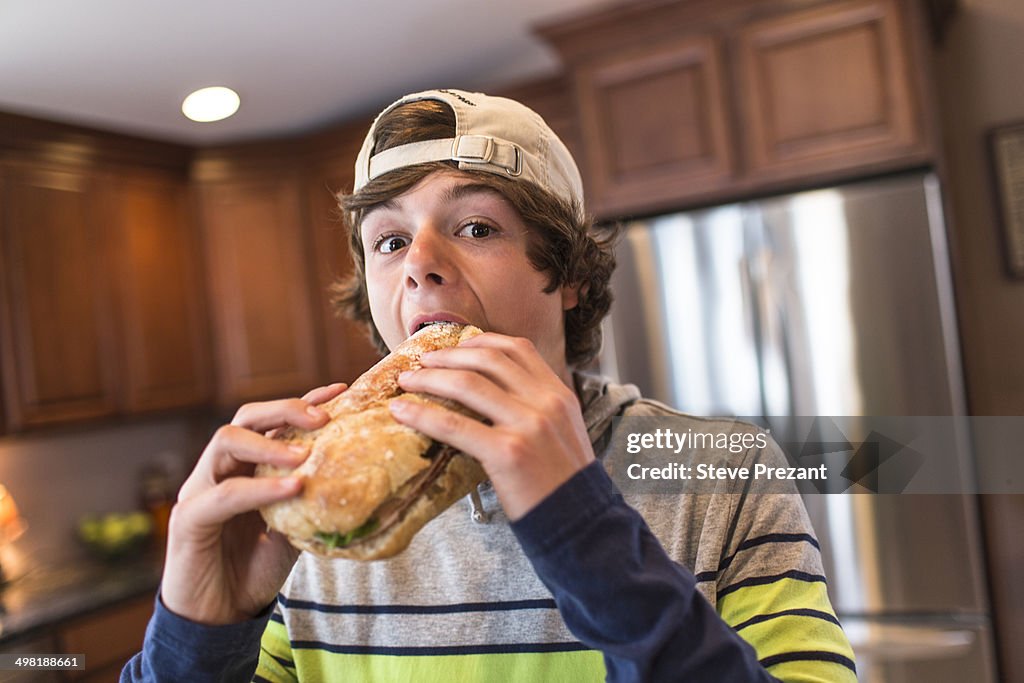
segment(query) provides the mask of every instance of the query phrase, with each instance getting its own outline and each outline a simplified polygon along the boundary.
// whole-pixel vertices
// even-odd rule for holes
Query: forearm
[[[273,608],[269,607],[256,617],[241,623],[221,626],[207,626],[181,618],[168,610],[157,597],[154,614],[147,627],[143,649],[128,662],[121,673],[121,683],[173,681],[188,681],[198,683],[206,681],[217,682],[251,681],[257,666],[261,636]]]
[[[759,664],[754,650],[725,624],[696,588],[693,574],[671,561],[638,513],[624,503],[599,463],[591,464],[512,526],[540,578],[551,591],[568,628],[585,644],[604,653],[609,681],[775,681]]]

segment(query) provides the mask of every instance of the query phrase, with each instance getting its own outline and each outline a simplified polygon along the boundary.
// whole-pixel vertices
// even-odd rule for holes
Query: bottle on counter
[[[169,519],[175,496],[172,481],[167,469],[162,463],[151,463],[142,470],[140,484],[141,506],[152,516],[154,537],[162,544],[166,542]]]

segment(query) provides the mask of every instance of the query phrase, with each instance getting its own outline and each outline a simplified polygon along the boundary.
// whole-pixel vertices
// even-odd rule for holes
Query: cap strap
[[[522,153],[518,146],[513,143],[490,136],[482,135],[463,135],[453,138],[415,142],[388,149],[372,157],[369,162],[368,179],[373,179],[395,169],[426,162],[451,160],[467,164],[478,165],[516,177],[522,173]]]

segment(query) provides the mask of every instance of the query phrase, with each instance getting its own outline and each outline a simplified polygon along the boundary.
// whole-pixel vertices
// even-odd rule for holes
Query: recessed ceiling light
[[[198,89],[186,97],[182,104],[182,111],[189,119],[199,122],[209,122],[221,120],[231,116],[239,109],[240,99],[237,93],[230,88],[219,86]]]

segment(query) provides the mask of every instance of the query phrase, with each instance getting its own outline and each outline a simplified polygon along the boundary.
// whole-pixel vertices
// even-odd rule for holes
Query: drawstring
[[[474,522],[482,524],[490,523],[491,514],[485,511],[479,492],[479,487],[473,489],[470,494],[471,504],[472,509],[471,513],[471,517]],[[480,487],[485,486],[481,483]]]

